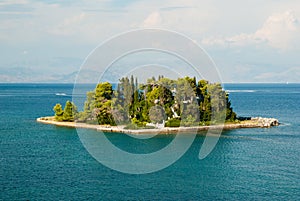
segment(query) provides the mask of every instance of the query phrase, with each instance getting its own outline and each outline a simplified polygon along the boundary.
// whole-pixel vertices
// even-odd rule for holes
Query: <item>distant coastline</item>
[[[119,125],[121,126],[98,125],[89,124],[85,123],[69,122],[60,122],[56,121],[53,115],[48,117],[43,117],[37,118],[37,122],[45,124],[49,124],[64,127],[78,128],[91,129],[104,132],[122,133],[131,134],[154,134],[152,133],[161,134],[167,134],[188,133],[192,133],[210,130],[221,130],[219,129],[228,130],[244,128],[269,128],[273,126],[278,126],[280,122],[276,119],[272,118],[267,118],[255,117],[248,120],[241,121],[238,123],[226,123],[223,125],[198,126],[190,127],[166,127],[158,129],[154,128],[155,129],[140,129],[136,130],[128,129],[124,129],[125,126]]]

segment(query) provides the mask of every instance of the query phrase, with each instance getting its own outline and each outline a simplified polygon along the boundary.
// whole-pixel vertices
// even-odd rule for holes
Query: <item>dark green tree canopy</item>
[[[89,123],[100,124],[119,125],[134,124],[138,126],[148,123],[161,123],[166,121],[166,125],[172,126],[177,125],[181,122],[181,126],[191,126],[215,123],[225,119],[228,121],[236,121],[236,115],[233,110],[227,93],[222,88],[221,84],[217,83],[210,83],[204,79],[197,82],[196,78],[185,77],[173,80],[160,75],[157,80],[155,77],[148,79],[147,83],[138,85],[138,80],[132,76],[130,78],[126,77],[121,78],[114,89],[111,83],[105,82],[97,84],[94,91],[88,92],[83,111],[78,113],[75,105],[68,100],[63,110],[59,103],[53,109],[55,113],[55,117],[57,121],[73,121],[75,120]]]

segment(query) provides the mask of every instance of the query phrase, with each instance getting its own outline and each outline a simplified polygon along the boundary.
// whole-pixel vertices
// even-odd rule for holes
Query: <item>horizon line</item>
[[[78,83],[70,82],[0,82],[0,84],[96,84],[94,83],[82,83],[76,82]],[[221,84],[288,84],[300,84],[300,82],[221,82]]]

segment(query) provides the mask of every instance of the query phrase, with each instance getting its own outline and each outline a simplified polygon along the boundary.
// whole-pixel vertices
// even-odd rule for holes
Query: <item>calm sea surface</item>
[[[73,86],[69,84],[0,84],[0,200],[170,200],[300,200],[300,84],[226,84],[225,88],[230,92],[230,98],[235,111],[242,116],[258,116],[279,118],[282,125],[268,129],[259,128],[225,131],[211,154],[203,160],[198,159],[199,150],[205,137],[198,136],[191,147],[182,158],[169,167],[158,172],[144,175],[130,175],[113,171],[97,162],[86,150],[81,143],[75,129],[40,124],[35,121],[36,117],[53,115],[52,107],[58,102],[62,103],[71,98]],[[141,148],[145,151],[151,152],[157,147],[161,147],[172,140],[172,136],[161,136],[147,143],[144,139],[140,145],[136,139],[133,144],[130,138],[117,134],[109,134],[108,138],[118,144],[122,149],[135,150]]]

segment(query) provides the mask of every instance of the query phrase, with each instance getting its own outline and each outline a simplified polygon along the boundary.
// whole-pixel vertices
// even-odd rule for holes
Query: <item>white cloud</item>
[[[57,25],[53,28],[50,29],[49,32],[56,35],[72,35],[77,32],[79,28],[83,25],[84,21],[86,18],[86,14],[84,13],[79,13],[81,14],[70,17],[64,19],[63,22]]]
[[[274,48],[282,50],[287,50],[297,48],[300,44],[300,26],[299,21],[295,15],[292,11],[287,11],[287,12],[275,14],[270,16],[265,22],[262,27],[253,33],[248,34],[244,33],[230,37],[217,37],[207,38],[202,40],[202,44],[212,46],[226,46],[230,45],[236,46],[259,45],[266,44]]]
[[[156,12],[151,13],[143,22],[142,25],[143,28],[151,28],[156,27],[161,25],[162,19],[160,13],[156,11]]]
[[[155,0],[150,1],[142,0],[138,1],[122,2],[107,0],[90,1],[86,0],[78,1],[52,1],[20,0],[0,0],[0,36],[1,50],[6,54],[0,62],[0,66],[11,66],[17,62],[23,64],[26,58],[27,64],[34,67],[43,67],[43,70],[57,65],[50,64],[51,58],[61,56],[75,58],[83,58],[98,44],[115,35],[132,29],[143,28],[161,28],[180,32],[197,41],[202,41],[205,47],[218,47],[208,49],[214,60],[219,59],[219,65],[224,73],[228,72],[228,76],[231,80],[250,81],[256,76],[269,71],[276,72],[282,72],[290,66],[300,66],[298,51],[277,51],[281,50],[293,50],[300,47],[300,31],[298,19],[300,19],[300,3],[293,0],[279,1],[269,0],[263,1],[255,0],[246,2],[237,0],[222,2],[215,0],[210,1],[188,0],[167,0],[163,1]],[[21,53],[24,49],[30,52],[18,58],[12,55]],[[288,75],[295,79],[293,75],[299,75],[294,71]],[[256,67],[254,73],[252,65]],[[38,56],[41,61],[36,61]]]
[[[272,47],[285,50],[288,49],[293,49],[297,43],[298,45],[300,41],[300,30],[299,21],[296,17],[294,13],[290,11],[287,11],[287,12],[274,15],[270,16],[264,24],[262,28],[257,31],[254,35],[257,38],[264,40],[266,40]]]

